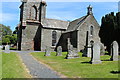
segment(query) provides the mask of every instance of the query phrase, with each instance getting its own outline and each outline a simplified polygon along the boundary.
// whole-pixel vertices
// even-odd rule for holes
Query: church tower
[[[20,7],[20,22],[18,30],[18,50],[40,50],[41,45],[40,41],[41,43],[41,23],[46,17],[46,1],[44,0],[21,0],[22,2],[21,6]]]
[[[92,6],[90,4],[87,8],[88,9],[88,13],[86,14],[91,15],[93,14],[92,11]]]
[[[21,13],[20,11],[21,16],[20,14],[21,17],[20,17],[23,21],[30,20],[34,20],[41,21],[42,18],[43,20],[46,16],[46,5],[47,7],[46,2],[45,0],[22,0],[22,5],[20,7]]]

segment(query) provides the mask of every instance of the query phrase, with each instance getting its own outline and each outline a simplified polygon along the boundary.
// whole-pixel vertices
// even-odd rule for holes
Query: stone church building
[[[41,51],[45,51],[46,47],[47,46],[51,47],[52,50],[55,50],[57,46],[62,46],[64,52],[65,51],[67,50],[67,39],[69,38],[72,45],[79,51],[85,48],[85,46],[90,45],[92,41],[96,42],[100,42],[100,39],[98,35],[100,27],[95,18],[92,11],[92,7],[90,6],[87,7],[88,12],[87,13],[86,15],[82,17],[70,22],[61,20],[53,19],[46,18],[46,7],[47,5],[45,1],[38,0],[34,0],[34,2],[29,2],[29,0],[22,0],[22,3],[20,7],[20,23],[18,27],[19,27],[18,34],[18,50],[32,50]]]

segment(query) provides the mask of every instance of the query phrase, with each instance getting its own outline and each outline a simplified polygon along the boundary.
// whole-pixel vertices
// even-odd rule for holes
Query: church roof
[[[70,23],[68,27],[66,32],[69,32],[77,30],[80,25],[84,22],[88,15],[86,16],[84,16],[71,22]]]
[[[59,29],[65,29],[66,30],[68,26],[69,22],[68,21],[64,21],[55,19],[50,19],[46,18],[43,22],[43,24],[42,22],[43,27],[47,28],[51,28],[54,29],[52,28]]]

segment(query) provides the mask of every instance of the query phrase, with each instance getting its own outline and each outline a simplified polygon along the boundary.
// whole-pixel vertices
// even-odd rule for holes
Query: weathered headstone
[[[119,50],[117,49],[119,49],[117,41],[114,41],[111,45],[111,52],[112,56],[111,56],[110,60],[114,61],[118,61],[118,54]]]
[[[47,46],[46,45],[45,55],[43,56],[50,56],[51,52],[51,48]]]
[[[89,46],[87,49],[87,57],[91,57],[92,51],[92,49],[91,45],[87,45]]]
[[[94,43],[93,45],[92,52],[91,63],[94,64],[100,64],[101,63],[100,56],[100,44],[98,43]]]
[[[11,46],[7,45],[5,47],[5,53],[10,53],[10,47]]]
[[[79,57],[78,53],[77,48],[73,48],[73,44],[72,46],[69,40],[69,37],[68,39],[68,52],[66,56],[66,59],[79,58]]]
[[[57,47],[57,52],[56,56],[62,56],[62,47],[60,46]]]
[[[105,53],[105,48],[104,44],[101,43],[100,46],[101,47],[100,51],[100,55],[104,55]]]
[[[0,51],[1,51],[3,47],[1,45],[0,47]]]

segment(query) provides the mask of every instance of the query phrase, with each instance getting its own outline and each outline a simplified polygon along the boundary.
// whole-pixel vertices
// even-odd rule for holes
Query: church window
[[[90,29],[90,34],[92,37],[93,33],[93,26],[91,26]]]
[[[35,20],[37,20],[37,9],[35,5],[31,7],[30,12],[30,19]]]
[[[57,32],[56,31],[52,31],[52,46],[56,46],[57,38]]]

